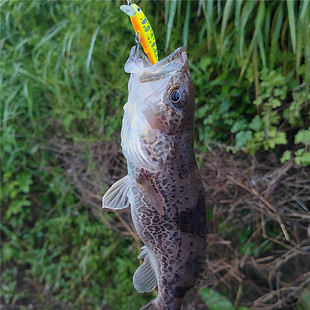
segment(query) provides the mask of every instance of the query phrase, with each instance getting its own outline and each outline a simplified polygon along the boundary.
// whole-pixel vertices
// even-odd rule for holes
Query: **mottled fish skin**
[[[123,153],[127,159],[128,167],[129,191],[128,197],[131,207],[132,220],[139,236],[148,250],[157,280],[158,288],[158,297],[141,309],[176,310],[180,308],[186,292],[197,285],[197,281],[202,274],[206,263],[206,210],[203,189],[195,159],[193,141],[194,106],[195,99],[194,89],[187,60],[187,54],[185,48],[180,48],[172,54],[153,66],[140,65],[135,69],[130,68],[131,74],[129,85],[129,102],[124,106],[125,114],[123,119],[122,138]],[[175,104],[172,100],[172,92],[177,89],[182,99]]]

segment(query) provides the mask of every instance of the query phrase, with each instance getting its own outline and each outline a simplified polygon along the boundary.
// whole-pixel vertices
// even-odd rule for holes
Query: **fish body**
[[[158,297],[141,309],[176,310],[180,308],[186,293],[195,287],[202,286],[212,278],[206,278],[206,210],[203,189],[195,159],[193,141],[194,101],[194,89],[188,66],[186,50],[182,48],[177,49],[174,53],[152,66],[145,57],[139,53],[138,48],[134,46],[124,69],[130,73],[128,101],[125,105],[121,136],[123,153],[127,159],[128,175],[114,184],[103,197],[103,207],[115,209],[125,208],[130,204],[133,223],[139,236],[144,244],[139,258],[144,258],[143,264],[136,271],[133,278],[134,285],[138,292],[148,292],[158,286]]]
[[[136,33],[140,36],[141,44],[144,50],[152,64],[158,63],[158,52],[154,33],[152,29],[151,25],[145,15],[141,8],[135,4],[129,5],[123,5],[119,8],[130,17],[131,22]]]

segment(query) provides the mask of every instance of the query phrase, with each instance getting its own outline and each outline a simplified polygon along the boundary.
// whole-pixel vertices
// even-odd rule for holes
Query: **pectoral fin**
[[[136,271],[133,277],[133,283],[135,288],[139,293],[148,292],[152,291],[157,285],[157,277],[155,271],[154,264],[154,260],[149,250],[145,245],[143,248],[142,246],[142,251],[138,257],[139,258],[143,258],[144,260],[142,264]]]
[[[129,178],[127,174],[126,176],[119,180],[111,186],[109,190],[107,191],[103,197],[102,202],[102,206],[103,208],[116,209],[121,209],[125,208],[129,206],[128,191],[129,193]]]
[[[149,179],[145,170],[141,169],[141,171],[139,177],[140,178],[136,178],[137,183],[141,186],[141,192],[145,193],[143,198],[147,204],[151,205],[160,215],[164,215],[164,200],[161,194],[155,190],[154,185],[152,185]]]

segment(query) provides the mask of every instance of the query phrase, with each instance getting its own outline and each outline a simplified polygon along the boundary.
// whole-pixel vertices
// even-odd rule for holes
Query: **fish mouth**
[[[166,57],[153,65],[149,66],[142,71],[139,77],[139,83],[145,83],[153,81],[157,81],[163,79],[168,76],[172,75],[183,67],[187,62],[187,51],[185,47],[180,47],[171,54]]]

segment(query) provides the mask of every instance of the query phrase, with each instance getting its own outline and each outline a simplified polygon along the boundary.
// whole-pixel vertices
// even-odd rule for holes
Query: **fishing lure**
[[[120,7],[121,11],[130,16],[133,27],[136,32],[137,40],[142,46],[144,50],[152,64],[158,63],[158,54],[155,37],[154,33],[150,24],[148,20],[143,12],[140,7],[135,4],[128,5],[123,5]]]

